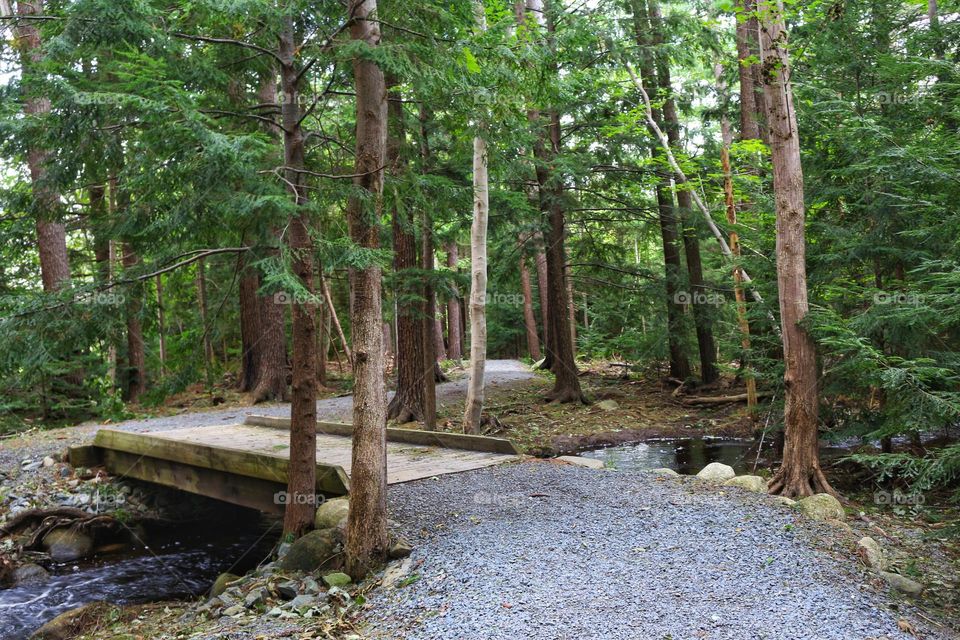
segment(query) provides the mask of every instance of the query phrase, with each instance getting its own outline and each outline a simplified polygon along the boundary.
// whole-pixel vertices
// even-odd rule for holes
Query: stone
[[[303,579],[303,591],[309,594],[318,594],[320,591],[320,585],[312,576],[308,576]]]
[[[790,498],[783,496],[773,496],[774,503],[780,505],[788,507],[794,507],[797,503],[796,501]]]
[[[286,581],[276,585],[276,590],[279,596],[285,600],[291,600],[297,597],[299,593],[299,584],[293,581]]]
[[[597,407],[604,411],[613,411],[619,409],[619,405],[616,400],[608,399],[607,400],[603,400],[597,403]]]
[[[712,462],[705,467],[696,475],[700,479],[713,482],[723,482],[735,477],[736,474],[732,467],[718,462]]]
[[[281,608],[279,607],[273,607],[273,608],[269,610],[266,614],[267,616],[272,617],[279,617],[283,612]]]
[[[210,598],[221,596],[227,589],[227,584],[239,579],[239,576],[231,573],[221,573],[216,579],[210,589],[209,594]]]
[[[96,601],[67,611],[57,616],[42,626],[30,636],[30,640],[70,640],[77,637],[78,628],[86,618],[96,614],[99,609],[110,605],[101,601]]]
[[[294,541],[291,545],[289,550],[279,562],[279,569],[283,571],[300,571],[306,573],[314,572],[333,560],[340,552],[338,537],[332,528],[312,531]]]
[[[763,493],[767,493],[767,483],[762,477],[754,475],[744,475],[732,478],[724,482],[724,486],[728,486],[739,487],[752,492]]]
[[[672,469],[663,467],[665,468],[655,468],[647,470],[646,472],[651,474],[658,475],[674,477],[680,475],[678,472]]]
[[[314,529],[322,529],[335,528],[343,518],[347,516],[349,508],[349,498],[342,497],[326,500],[316,511],[314,522]]]
[[[269,595],[267,591],[264,587],[257,587],[249,592],[244,599],[244,606],[249,609],[253,609],[260,605],[264,604]]]
[[[409,542],[402,538],[392,545],[388,551],[388,557],[393,560],[399,559],[407,557],[412,553],[413,547]]]
[[[45,458],[44,456],[42,463],[44,467],[51,467],[55,464],[55,460],[51,457],[50,456],[46,456]]]
[[[317,600],[314,596],[303,594],[296,597],[285,605],[283,605],[293,611],[301,612],[314,606],[317,602]]]
[[[407,558],[399,563],[391,563],[385,570],[381,582],[382,587],[392,587],[408,576],[411,572],[413,567],[413,559]]]
[[[66,528],[57,528],[47,533],[43,539],[43,546],[55,562],[68,562],[86,557],[93,550],[93,540],[84,533]]]
[[[323,576],[323,581],[329,587],[344,587],[350,584],[352,580],[349,575],[341,572],[335,572]]]
[[[577,456],[558,456],[556,460],[575,465],[595,469],[604,469],[605,467],[603,461],[596,459]]]
[[[797,503],[797,507],[803,514],[812,519],[824,521],[832,519],[843,520],[845,515],[843,508],[839,501],[834,497],[828,494],[821,493],[801,499]]]
[[[243,614],[246,610],[244,606],[239,604],[227,608],[222,611],[222,615],[226,616],[235,617]]]
[[[918,595],[924,590],[924,586],[918,582],[901,575],[880,570],[879,574],[891,587],[898,591],[911,595]]]
[[[881,571],[886,570],[886,559],[883,550],[877,541],[871,537],[865,536],[857,542],[858,552],[861,558],[868,567]]]
[[[28,563],[17,567],[13,574],[13,582],[14,586],[18,586],[33,585],[42,583],[49,579],[49,574],[42,566],[32,563]]]

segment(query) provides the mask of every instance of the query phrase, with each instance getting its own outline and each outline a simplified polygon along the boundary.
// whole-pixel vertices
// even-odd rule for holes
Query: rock
[[[388,552],[388,557],[394,560],[407,557],[412,553],[413,547],[409,542],[402,538],[399,538],[396,543],[391,546]]]
[[[575,465],[595,469],[603,469],[605,466],[601,460],[576,456],[558,456],[556,460]]]
[[[836,498],[828,494],[816,494],[797,501],[797,508],[805,515],[810,518],[823,521],[831,519],[843,520],[845,514],[842,506]]]
[[[656,475],[668,476],[672,477],[681,475],[676,471],[669,468],[655,468],[645,471],[648,473]]]
[[[884,571],[880,571],[879,574],[891,587],[898,591],[911,595],[918,595],[923,591],[924,587],[922,584],[904,576],[897,574]]]
[[[317,600],[314,596],[303,594],[296,597],[284,606],[290,609],[290,610],[300,612],[308,609],[316,605]]]
[[[352,580],[350,576],[341,572],[335,572],[323,576],[323,581],[329,587],[344,587],[350,584]]]
[[[744,475],[732,478],[724,482],[724,486],[732,486],[742,488],[752,492],[763,493],[767,493],[767,483],[762,477],[754,475]]]
[[[285,556],[279,562],[279,568],[283,571],[301,571],[305,573],[313,572],[333,560],[339,553],[339,542],[336,533],[333,529],[313,530],[293,542]]]
[[[13,574],[13,586],[20,586],[44,583],[49,578],[49,574],[42,566],[32,563],[28,563],[18,567]]]
[[[381,580],[382,587],[392,587],[398,583],[410,574],[413,567],[413,563],[412,559],[408,558],[398,564],[393,563],[387,567]]]
[[[227,616],[235,617],[243,614],[246,610],[244,606],[239,604],[227,608],[222,611],[222,615]]]
[[[316,511],[314,525],[314,529],[322,529],[335,528],[343,518],[347,516],[349,508],[349,499],[345,498],[337,498],[325,501]]]
[[[260,605],[264,604],[269,595],[265,587],[257,587],[249,592],[244,599],[244,606],[249,609],[253,609]]]
[[[783,496],[774,496],[774,503],[784,506],[789,507],[794,507],[797,503],[796,501],[790,498]]]
[[[216,579],[210,589],[209,594],[211,598],[219,596],[225,592],[229,583],[239,579],[239,576],[231,573],[221,573]]]
[[[320,591],[320,587],[317,581],[311,576],[308,576],[303,579],[303,591],[309,594],[318,594]]]
[[[619,405],[616,401],[611,399],[601,401],[596,404],[601,410],[606,411],[613,411],[618,409]]]
[[[881,571],[886,570],[886,559],[882,547],[872,538],[866,535],[857,542],[858,553],[868,567]]]
[[[51,457],[47,456],[43,458],[42,463],[44,467],[51,467],[55,464],[55,460]]]
[[[279,617],[283,612],[281,608],[279,607],[273,607],[273,608],[269,610],[266,614],[266,616],[273,617]]]
[[[69,477],[72,473],[69,467],[61,467],[59,471],[59,474],[61,478],[65,478]]]
[[[43,540],[43,546],[55,562],[68,562],[88,556],[93,548],[93,540],[84,533],[66,528],[57,528],[47,533]]]
[[[30,636],[30,640],[70,640],[76,637],[83,628],[86,620],[89,625],[89,619],[95,617],[98,609],[108,605],[100,600],[67,611],[57,616],[42,626]]]
[[[721,463],[713,462],[704,467],[696,476],[700,479],[713,482],[723,482],[735,477],[736,474],[732,467]]]
[[[285,600],[291,600],[297,597],[299,593],[299,585],[293,581],[286,581],[277,585],[276,590],[280,597],[281,597]]]

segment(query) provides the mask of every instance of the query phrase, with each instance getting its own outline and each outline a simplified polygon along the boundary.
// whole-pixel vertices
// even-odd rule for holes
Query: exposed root
[[[821,493],[825,493],[839,498],[838,493],[833,489],[819,465],[814,465],[806,472],[800,472],[792,473],[788,467],[782,466],[768,483],[768,494],[779,495],[790,498],[802,498]]]
[[[582,392],[577,389],[555,389],[544,396],[544,399],[551,404],[561,404],[578,402],[588,406],[589,402]]]
[[[424,422],[423,408],[407,402],[400,394],[395,394],[388,405],[387,416],[387,420],[396,420],[397,423],[401,424],[414,421],[419,422]]]

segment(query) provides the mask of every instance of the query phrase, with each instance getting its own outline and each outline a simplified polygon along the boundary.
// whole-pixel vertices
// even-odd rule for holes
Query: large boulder
[[[812,519],[824,521],[833,519],[842,521],[845,516],[843,508],[840,502],[834,497],[828,494],[821,493],[804,498],[798,501],[796,506],[803,514]]]
[[[335,572],[323,576],[323,580],[327,585],[329,587],[345,587],[350,584],[351,584],[352,580],[350,576],[341,572]]]
[[[732,478],[724,482],[724,486],[728,486],[739,487],[752,492],[763,493],[767,493],[767,483],[762,477],[754,475],[744,475]]]
[[[113,606],[101,601],[96,601],[62,613],[39,628],[30,636],[30,640],[71,640],[86,631],[88,626]]]
[[[312,531],[293,542],[285,555],[279,562],[279,568],[283,571],[301,571],[307,573],[314,572],[322,567],[332,565],[340,552],[339,538],[334,529],[322,529]]]
[[[314,525],[314,529],[323,529],[334,528],[338,526],[342,519],[347,517],[349,509],[349,499],[345,497],[326,500],[316,511]]]
[[[904,576],[886,571],[880,571],[880,576],[893,588],[898,591],[911,595],[918,595],[923,591],[924,587],[922,584]]]
[[[68,562],[82,558],[90,554],[93,548],[93,541],[91,537],[79,531],[67,528],[57,528],[47,533],[43,539],[43,546],[55,562]]]
[[[16,568],[13,574],[13,582],[14,586],[23,586],[43,583],[49,579],[49,573],[42,566],[32,563],[27,563]]]
[[[857,544],[858,552],[860,556],[868,567],[881,571],[886,569],[886,559],[882,547],[872,537],[866,536],[859,540]]]
[[[712,462],[705,467],[695,476],[701,479],[712,482],[724,482],[736,476],[736,474],[732,467],[718,462]]]

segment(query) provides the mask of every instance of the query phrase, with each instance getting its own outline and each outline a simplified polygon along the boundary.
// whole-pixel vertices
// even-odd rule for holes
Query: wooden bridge
[[[280,513],[285,506],[274,497],[286,489],[289,460],[289,419],[263,416],[248,416],[242,424],[223,425],[138,433],[109,429],[99,430],[92,445],[70,448],[70,462],[75,466],[103,466],[113,475],[132,478],[167,486],[267,512]],[[499,438],[404,429],[387,428],[387,482],[393,484],[486,467],[517,459],[518,451],[511,441]],[[317,422],[317,491],[327,496],[345,495],[349,492],[353,425],[333,422]]]

